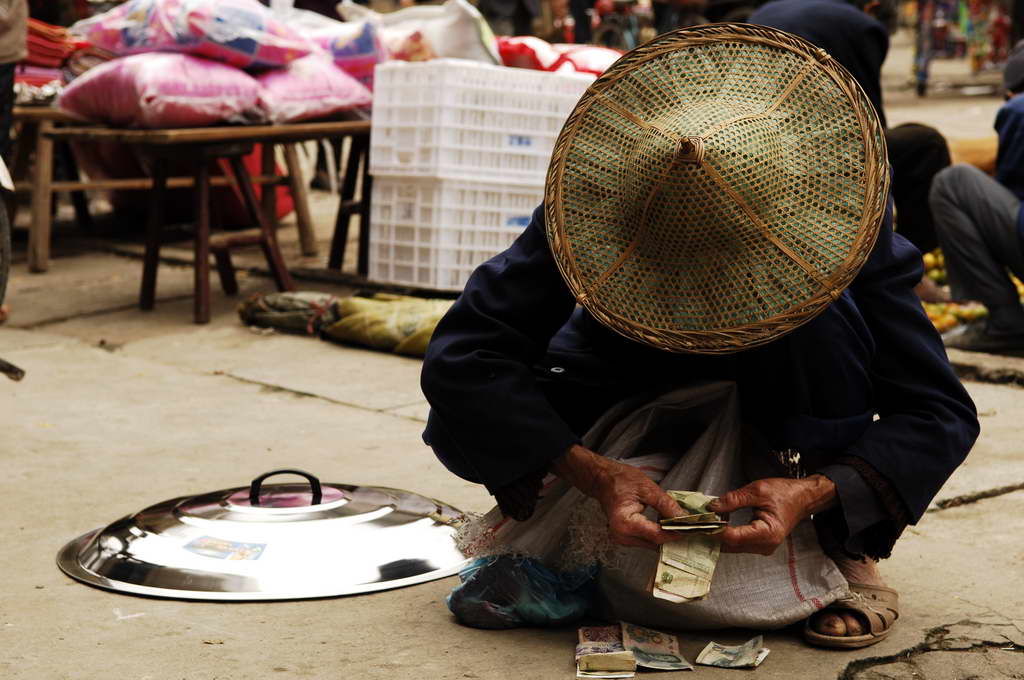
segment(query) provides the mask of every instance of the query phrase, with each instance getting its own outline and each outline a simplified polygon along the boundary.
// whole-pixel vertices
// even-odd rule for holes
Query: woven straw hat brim
[[[576,299],[599,321],[626,337],[667,351],[717,354],[733,352],[767,343],[799,327],[827,308],[853,280],[872,250],[887,204],[889,173],[882,129],[872,105],[854,78],[825,52],[797,36],[757,25],[716,24],[664,34],[626,54],[590,87],[567,120],[556,143],[545,186],[547,236],[557,266]]]

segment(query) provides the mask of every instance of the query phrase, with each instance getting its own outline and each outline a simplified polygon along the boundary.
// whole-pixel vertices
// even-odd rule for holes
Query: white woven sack
[[[555,477],[548,477],[534,516],[522,524],[503,517],[497,507],[468,527],[462,537],[462,548],[470,556],[510,553],[536,557],[553,569],[570,569],[597,561],[602,564],[599,580],[603,613],[609,620],[626,620],[647,626],[680,629],[739,627],[773,629],[795,623],[848,593],[847,583],[835,565],[822,551],[810,521],[802,523],[773,555],[721,554],[708,597],[685,605],[653,598],[647,589],[659,557],[655,551],[614,546],[607,539],[606,520],[597,503]],[[663,488],[693,490],[719,496],[747,482],[740,450],[740,424],[735,384],[718,382],[679,389],[644,403],[628,402],[611,409],[593,427],[582,442],[590,449],[643,470]],[[750,521],[750,510],[732,513],[733,525]]]

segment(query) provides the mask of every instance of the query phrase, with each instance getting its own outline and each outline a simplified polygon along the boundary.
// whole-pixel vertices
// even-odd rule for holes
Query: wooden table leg
[[[365,134],[362,138],[361,152],[362,182],[360,194],[359,214],[360,218],[359,227],[357,262],[357,271],[359,275],[366,277],[369,273],[370,230],[371,226],[370,221],[372,189],[372,177],[369,172],[369,136]]]
[[[28,121],[23,121],[18,124],[18,131],[17,138],[12,151],[10,171],[15,185],[31,181],[29,170],[31,156],[37,136],[38,124]],[[9,221],[13,228],[17,216],[18,204],[17,195],[13,193],[6,196]]]
[[[53,141],[45,134],[53,128],[52,122],[43,120],[38,127],[36,133],[36,160],[32,171],[33,181],[31,197],[31,220],[28,249],[28,267],[31,272],[45,272],[49,265],[52,218],[51,213],[52,192],[51,187],[53,168]]]
[[[340,199],[327,265],[329,269],[340,270],[343,266],[349,232],[349,228],[355,204],[354,197],[358,178],[360,157],[358,141],[362,136],[354,135],[349,137],[350,141],[348,156],[346,160],[345,171],[340,189]]]
[[[277,206],[277,185],[262,185],[261,203],[265,219],[274,228],[278,227]],[[261,175],[266,176],[272,176],[276,174],[276,163],[275,146],[273,142],[266,141],[261,144]]]
[[[219,276],[224,293],[228,295],[236,295],[239,291],[237,280],[231,258],[229,246],[224,246],[218,247],[214,246],[212,248]]]
[[[70,193],[78,227],[84,231],[93,232],[93,224],[89,210],[88,196],[84,190],[74,190]],[[56,143],[56,148],[63,162],[63,169],[67,179],[76,182],[80,181],[80,175],[76,160],[71,145],[65,141]]]
[[[167,160],[161,157],[156,157],[153,161],[152,169],[153,175],[153,182],[147,226],[146,242],[140,298],[140,308],[144,310],[153,310],[155,303],[155,296],[160,247],[162,238],[163,214],[165,199],[167,175]]]
[[[282,257],[276,237],[276,232],[262,214],[256,198],[251,179],[240,157],[234,155],[230,160],[232,168],[240,186],[244,201],[251,216],[258,222],[262,237],[260,241],[268,266],[279,290],[284,291],[296,290],[292,280]]]
[[[306,256],[315,256],[318,252],[316,238],[309,206],[309,199],[307,186],[302,173],[295,143],[283,144],[289,182],[298,228],[302,254]]]
[[[195,179],[194,198],[195,231],[194,244],[194,320],[198,325],[210,322],[210,261],[210,169],[208,160],[204,158],[197,163]],[[252,186],[248,184],[250,193]]]

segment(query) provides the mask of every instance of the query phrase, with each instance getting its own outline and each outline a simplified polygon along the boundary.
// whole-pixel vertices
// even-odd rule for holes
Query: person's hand
[[[801,521],[813,514],[828,509],[836,504],[835,484],[824,475],[813,475],[804,479],[770,478],[758,480],[724,495],[708,504],[708,509],[714,512],[732,512],[739,509],[749,507],[754,509],[752,521],[747,525],[728,527],[720,534],[722,551],[771,555]]]
[[[664,543],[678,539],[678,536],[662,529],[642,514],[646,506],[654,507],[662,517],[671,517],[683,514],[678,504],[654,482],[638,469],[600,456],[576,444],[554,464],[552,471],[587,495],[596,499],[601,505],[608,520],[609,534],[612,541],[620,545],[653,549]]]

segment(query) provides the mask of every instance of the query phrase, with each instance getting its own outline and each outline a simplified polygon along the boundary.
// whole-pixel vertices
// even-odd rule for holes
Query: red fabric
[[[610,48],[590,45],[564,44],[550,44],[543,40],[532,36],[499,36],[497,40],[499,53],[505,66],[551,71],[573,71],[600,75],[622,55],[621,51]]]
[[[241,190],[235,183],[221,189],[221,197],[216,201],[220,204],[221,217],[225,226],[243,227],[248,226],[255,227],[248,215],[242,196]],[[294,208],[294,203],[288,186],[279,185],[275,188],[277,192],[276,201],[276,214],[279,220],[291,213]],[[262,144],[256,144],[252,153],[244,157],[243,162],[250,176],[255,177],[261,175],[261,166]],[[225,176],[233,177],[233,173],[227,160],[221,159],[217,162],[221,173]],[[257,200],[261,199],[264,188],[261,184],[253,184]],[[275,174],[282,174],[282,168],[275,165]]]
[[[59,68],[74,51],[88,46],[88,43],[73,39],[67,29],[30,18],[28,22],[28,32],[26,42],[28,50],[28,55],[24,62],[36,65]]]

